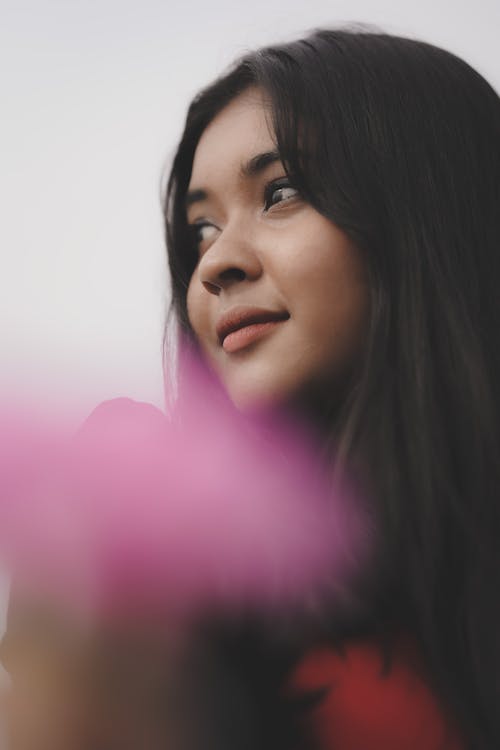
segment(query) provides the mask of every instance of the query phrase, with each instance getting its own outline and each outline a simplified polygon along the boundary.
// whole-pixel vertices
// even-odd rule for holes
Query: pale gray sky
[[[159,197],[160,171],[175,146],[191,96],[245,49],[297,36],[313,28],[355,21],[375,24],[390,32],[417,37],[441,45],[462,56],[500,90],[500,59],[498,53],[499,1],[420,0],[419,4],[405,0],[307,0],[246,1],[199,0],[174,3],[167,0],[0,0],[0,71],[2,98],[0,153],[1,242],[0,333],[3,379],[14,379],[26,390],[38,395],[50,385],[60,398],[63,389],[84,388],[88,404],[121,394],[162,404],[161,339],[166,299],[166,276]]]

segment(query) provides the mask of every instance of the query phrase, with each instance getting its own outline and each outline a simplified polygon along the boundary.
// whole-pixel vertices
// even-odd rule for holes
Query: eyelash
[[[277,205],[280,203],[284,203],[298,196],[298,191],[293,186],[288,178],[280,178],[280,179],[272,181],[265,185],[264,192],[264,207],[265,211],[269,211],[271,207]],[[195,245],[199,245],[202,241],[198,234],[200,230],[206,227],[216,226],[210,222],[203,220],[199,221],[189,225],[189,229],[192,235]],[[287,189],[295,190],[295,194],[274,203],[271,202],[272,197],[277,191]]]

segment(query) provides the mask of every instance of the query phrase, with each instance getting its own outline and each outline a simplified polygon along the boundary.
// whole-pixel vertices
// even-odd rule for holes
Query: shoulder
[[[410,639],[402,639],[395,644],[390,661],[386,663],[380,644],[373,640],[351,640],[340,650],[324,647],[308,652],[299,664],[292,678],[292,689],[302,691],[322,691],[323,697],[313,710],[313,727],[322,748],[334,750],[446,750],[462,750],[463,746],[456,730],[446,718],[439,701],[426,682],[415,645]]]

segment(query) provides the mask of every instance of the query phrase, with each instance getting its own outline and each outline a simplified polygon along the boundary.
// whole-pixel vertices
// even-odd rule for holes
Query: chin
[[[328,372],[322,377],[314,377],[308,372],[302,371],[296,366],[290,368],[288,377],[283,367],[278,374],[275,367],[257,372],[247,373],[242,378],[242,372],[223,373],[220,377],[227,394],[234,405],[241,413],[281,410],[305,423],[316,425],[320,430],[327,429],[347,397],[353,382],[350,372]]]
[[[277,379],[274,371],[274,378],[269,374],[264,373],[258,377],[223,377],[224,386],[231,400],[238,410],[243,412],[284,407],[294,402],[298,389],[297,382],[291,383],[282,378]]]

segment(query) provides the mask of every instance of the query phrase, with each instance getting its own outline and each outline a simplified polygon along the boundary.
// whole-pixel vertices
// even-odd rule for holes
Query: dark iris
[[[266,185],[265,192],[264,191],[265,207],[267,211],[271,206],[283,201],[278,200],[273,200],[273,197],[278,194],[285,189],[291,189],[295,191],[295,189],[288,178],[282,178],[282,179],[274,181]],[[287,200],[286,198],[282,200]]]

